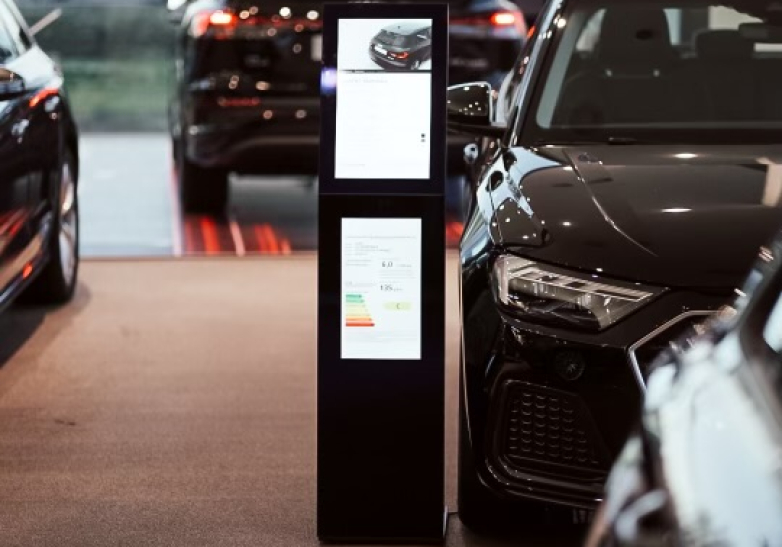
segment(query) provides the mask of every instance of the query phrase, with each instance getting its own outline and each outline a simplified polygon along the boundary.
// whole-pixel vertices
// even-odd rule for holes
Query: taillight
[[[516,21],[516,15],[512,12],[498,12],[491,15],[490,20],[493,26],[507,26],[514,25]]]
[[[57,95],[60,91],[59,87],[47,87],[40,90],[34,95],[30,98],[28,103],[30,108],[34,108],[42,101],[50,97]]]
[[[521,13],[517,11],[509,11],[507,12],[497,12],[491,15],[490,20],[492,25],[496,27],[515,27],[518,32],[523,36],[526,32],[526,24]]]
[[[406,59],[409,55],[409,53],[407,52],[402,52],[398,53],[392,53],[391,55],[398,59]]]
[[[525,36],[527,32],[526,24],[523,16],[520,11],[499,11],[482,15],[455,17],[451,18],[451,31],[459,34],[458,27],[466,27],[474,29],[483,29],[500,32],[504,35],[509,31],[515,30],[521,37]]]
[[[236,26],[237,18],[235,14],[224,11],[206,11],[195,14],[191,27],[192,33],[194,37],[199,37],[206,33],[210,27],[221,28],[232,28]]]

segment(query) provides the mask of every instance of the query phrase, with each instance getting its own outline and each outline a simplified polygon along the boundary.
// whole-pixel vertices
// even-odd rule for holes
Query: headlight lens
[[[663,291],[663,289],[580,274],[513,256],[502,256],[495,262],[494,271],[498,297],[501,303],[515,312],[521,319],[533,322],[594,331],[600,331],[612,325],[647,303]]]

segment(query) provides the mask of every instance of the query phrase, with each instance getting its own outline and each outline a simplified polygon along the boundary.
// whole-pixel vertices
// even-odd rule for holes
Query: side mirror
[[[23,94],[26,90],[26,86],[22,77],[15,73],[4,68],[0,68],[0,101],[3,101],[13,99]]]
[[[507,126],[493,123],[493,101],[491,84],[484,82],[473,82],[451,86],[447,90],[447,110],[448,126],[452,131],[480,136],[490,136],[501,137],[505,133]]]

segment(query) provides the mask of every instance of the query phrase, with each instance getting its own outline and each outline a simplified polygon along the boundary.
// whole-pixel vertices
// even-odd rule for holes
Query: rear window
[[[376,37],[377,41],[388,46],[403,47],[407,45],[409,40],[407,35],[402,35],[391,32],[382,29]]]

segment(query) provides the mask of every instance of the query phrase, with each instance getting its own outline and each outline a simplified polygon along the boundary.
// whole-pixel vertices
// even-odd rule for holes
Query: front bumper
[[[497,308],[487,278],[477,283],[473,277],[487,275],[483,269],[463,269],[462,291],[464,352],[463,369],[465,407],[470,444],[480,481],[495,495],[508,500],[525,499],[592,509],[600,501],[608,472],[638,418],[647,370],[654,345],[666,346],[668,337],[679,335],[679,328],[666,328],[650,338],[649,334],[662,325],[681,325],[670,320],[696,310],[706,314],[717,310],[728,298],[724,295],[714,296],[682,291],[666,293],[623,321],[601,333],[587,334],[540,327],[523,322]],[[687,315],[684,321],[703,320],[703,315]],[[637,342],[645,339],[644,352],[642,357]]]

